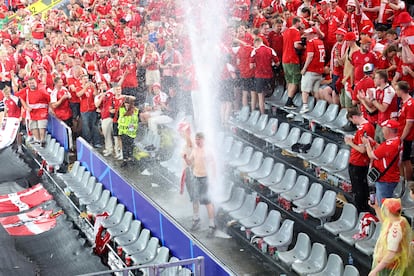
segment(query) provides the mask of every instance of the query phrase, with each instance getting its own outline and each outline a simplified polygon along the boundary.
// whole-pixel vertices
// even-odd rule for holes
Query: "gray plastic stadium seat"
[[[233,182],[229,182],[228,185],[219,187],[221,188],[220,191],[215,191],[218,192],[220,193],[214,198],[214,202],[220,204],[229,201],[231,197],[233,189],[234,184]]]
[[[162,270],[160,275],[163,276],[176,276],[178,273],[179,268],[180,270],[180,266],[172,266],[174,267],[169,267]],[[173,256],[173,258],[172,256],[168,262],[171,263],[178,262],[179,260],[179,259]]]
[[[320,201],[322,197],[323,192],[323,188],[321,184],[317,183],[313,183],[310,188],[308,192],[303,198],[296,200],[293,201],[293,204],[298,208],[303,210],[317,205]]]
[[[375,231],[373,235],[369,238],[357,241],[355,244],[355,247],[360,251],[366,255],[370,256],[373,254],[376,243],[378,238],[381,231],[381,222],[380,224],[379,222],[375,224]]]
[[[307,213],[314,218],[319,219],[321,223],[321,226],[335,214],[336,206],[336,194],[333,190],[329,190],[324,193],[323,197],[319,203],[316,206],[306,209]]]
[[[360,227],[359,223],[364,215],[367,213],[365,212],[361,212],[358,217],[357,222],[355,225],[352,230],[341,232],[339,234],[339,238],[346,243],[352,246],[354,245],[356,241],[353,237],[354,235],[359,233],[360,231]]]
[[[300,275],[307,275],[313,273],[321,272],[326,265],[327,261],[327,254],[326,249],[324,245],[320,243],[315,243],[312,245],[312,249],[310,255],[307,259],[302,262],[294,262],[292,265],[292,270],[299,274]]]
[[[189,276],[193,275],[192,271],[190,269],[186,268],[183,267],[183,268],[179,270],[177,276]]]
[[[360,276],[360,274],[358,270],[355,266],[351,265],[346,265],[344,271],[343,276]]]
[[[62,173],[56,175],[64,181],[67,180],[71,180],[75,178],[77,176],[80,166],[81,168],[80,163],[79,161],[75,161],[72,165],[71,170],[66,173]]]
[[[280,194],[279,197],[281,197],[291,202],[298,199],[303,198],[306,194],[308,190],[309,186],[309,178],[308,181],[298,181],[299,178],[298,178],[295,184],[291,189]]]
[[[137,240],[139,236],[141,228],[141,221],[137,220],[133,220],[131,223],[129,228],[128,231],[121,235],[115,237],[114,240],[119,246],[129,245]]]
[[[103,208],[99,209],[98,209],[96,214],[99,214],[107,212],[110,216],[114,212],[117,206],[117,198],[115,197],[111,197],[108,202]]]
[[[269,176],[272,170],[274,163],[274,159],[270,157],[266,157],[258,170],[251,172],[248,173],[248,176],[253,179],[255,180],[263,178]]]
[[[74,181],[67,183],[68,187],[71,191],[73,191],[77,189],[80,189],[86,186],[89,180],[90,177],[91,179],[91,173],[88,171],[86,171],[86,172],[82,174],[82,178],[78,181]]]
[[[52,141],[53,138],[55,143],[56,141],[56,139],[51,137],[51,134],[48,133],[46,136],[45,140],[46,144],[45,147],[41,147],[41,145],[39,145],[33,144],[32,146],[34,150],[40,154],[40,153],[45,151],[48,147],[49,146],[51,141]]]
[[[96,210],[98,210],[102,209],[107,205],[110,198],[110,191],[108,190],[104,190],[101,195],[99,199],[95,202],[92,202],[86,206],[88,212],[92,213],[96,213]]]
[[[273,167],[272,171],[269,176],[257,180],[260,184],[266,186],[270,186],[280,182],[283,177],[285,173],[285,165],[282,163],[276,163]]]
[[[46,161],[50,160],[55,156],[59,149],[60,145],[58,142],[55,142],[52,147],[47,148],[45,152],[39,153],[42,159],[46,160]]]
[[[248,217],[252,215],[255,209],[256,205],[256,197],[253,195],[251,194],[247,194],[249,195],[246,195],[245,199],[241,207],[240,208],[235,210],[228,213],[231,218],[235,220],[237,220]]]
[[[286,110],[289,112],[296,115],[300,114],[301,116],[300,111],[303,104],[302,99],[302,97],[299,98],[301,99],[297,99],[296,102],[294,100],[294,104],[298,107],[296,109],[292,110]],[[312,111],[315,105],[315,101],[316,101],[314,97],[313,96],[309,96],[308,99],[308,107],[310,111]],[[298,95],[302,96],[300,94],[300,93]]]
[[[348,122],[347,115],[348,111],[346,108],[342,108],[337,116],[334,121],[331,122],[324,125],[326,127],[331,129],[336,132],[336,131],[341,130],[342,133],[342,127],[344,127]]]
[[[342,275],[344,270],[343,262],[341,258],[341,257],[336,254],[329,254],[328,260],[326,265],[322,271],[318,273],[309,274],[309,276],[321,276],[338,275]]]
[[[46,160],[48,165],[53,167],[55,172],[61,168],[59,167],[63,164],[65,157],[65,151],[64,147],[60,146],[59,147],[57,151],[51,158],[47,159]]]
[[[286,265],[290,267],[293,263],[299,261],[303,261],[308,258],[311,252],[311,241],[308,235],[305,233],[300,232],[297,237],[296,243],[295,246],[291,249],[292,250],[279,252],[278,257],[279,260]]]
[[[243,143],[240,141],[234,141],[234,143],[233,143],[229,153],[224,156],[224,162],[226,163],[232,160],[239,158],[242,152],[243,147]]]
[[[116,237],[124,234],[129,230],[131,223],[133,219],[133,215],[131,212],[127,211],[122,218],[121,222],[118,224],[112,227],[110,227],[106,230],[111,234],[111,237]]]
[[[263,131],[258,132],[254,133],[255,136],[262,139],[275,135],[276,132],[278,128],[278,119],[276,118],[270,118],[266,126]]]
[[[239,187],[237,187],[233,189],[231,196],[229,200],[221,204],[220,207],[226,212],[230,212],[238,209],[242,206],[246,194],[244,189]]]
[[[159,246],[159,242],[158,238],[154,237],[152,237],[149,241],[147,246],[144,250],[134,254],[130,256],[132,260],[135,265],[139,265],[149,263],[154,260],[157,255],[157,250]]]
[[[226,136],[224,139],[223,143],[219,145],[220,152],[225,153],[223,154],[228,154],[230,152],[234,139],[234,137],[232,136]]]
[[[414,208],[414,199],[411,198],[410,194],[410,190],[407,185],[405,188],[404,192],[401,198],[401,203],[403,212]]]
[[[242,166],[248,164],[253,154],[253,148],[250,146],[246,146],[243,150],[241,154],[238,158],[233,160],[228,163],[229,166],[234,167]]]
[[[303,132],[300,137],[297,143],[302,144],[302,145],[311,144],[312,140],[312,134],[309,132]],[[283,145],[281,145],[282,148],[288,152],[294,155],[296,155],[299,153],[292,151],[292,147],[296,142],[294,144],[292,140],[291,142],[285,141],[287,142]]]
[[[144,228],[139,235],[139,237],[133,242],[129,244],[123,246],[123,250],[126,254],[131,255],[142,251],[146,248],[150,238],[150,232],[148,229]]]
[[[265,241],[267,245],[275,247],[278,252],[283,252],[287,250],[292,241],[294,232],[293,229],[294,225],[294,221],[293,220],[285,219],[277,232],[264,238],[264,243]]]
[[[245,165],[237,167],[236,169],[241,173],[247,173],[245,174],[252,172],[257,171],[260,167],[263,161],[263,152],[259,151],[256,151],[253,155],[249,162]]]
[[[337,144],[332,143],[328,143],[325,148],[323,152],[319,157],[312,159],[308,160],[310,163],[318,167],[320,167],[324,165],[329,164],[333,162],[337,154],[338,147]]]
[[[265,141],[271,144],[275,143],[273,142],[281,141],[285,140],[289,133],[290,127],[291,126],[287,123],[285,122],[280,124],[276,133],[272,136],[264,138]]]
[[[275,185],[269,186],[269,188],[272,192],[273,193],[278,195],[279,194],[283,192],[291,190],[297,182],[309,182],[309,178],[301,174],[298,178],[296,172],[296,171],[292,169],[288,169],[285,174],[283,178],[279,183]]]
[[[287,90],[284,90],[283,93],[279,93],[274,97],[272,96],[271,98],[267,99],[265,99],[266,103],[267,103],[273,106],[279,107],[284,106],[288,98],[288,95]]]
[[[168,262],[169,257],[169,253],[170,253],[168,248],[163,246],[159,248],[156,257],[150,262],[146,264],[164,264]]]
[[[353,204],[347,203],[345,203],[343,207],[341,215],[339,219],[335,221],[331,222],[324,223],[324,227],[326,230],[334,235],[338,235],[341,232],[345,232],[349,231],[353,229],[357,223],[358,213],[356,208]]]
[[[86,196],[82,197],[79,198],[79,204],[82,205],[88,205],[95,202],[99,200],[102,194],[103,189],[103,185],[100,183],[96,183],[96,184],[91,194]]]
[[[335,172],[344,170],[348,168],[350,154],[350,150],[346,148],[344,148],[339,150],[333,162],[329,164],[322,166],[322,169],[330,173],[335,173]]]
[[[250,127],[246,127],[245,130],[246,131],[250,133],[255,134],[255,133],[263,131],[267,124],[268,120],[268,114],[261,114],[257,122],[254,126]]]
[[[327,123],[334,121],[338,114],[339,109],[339,105],[335,104],[330,104],[323,115],[321,117],[312,119],[315,120],[313,121],[321,125],[325,125]]]
[[[323,138],[319,137],[317,137],[312,141],[311,148],[305,153],[299,153],[296,155],[302,159],[306,160],[310,159],[314,159],[318,157],[322,154],[324,147],[325,142]]]
[[[243,122],[236,124],[237,127],[244,130],[244,129],[253,128],[257,123],[260,116],[260,111],[256,110],[255,110],[251,112],[249,118],[246,122]]]
[[[350,182],[350,177],[348,168],[345,169],[340,171],[335,172],[335,176],[339,177],[340,178],[349,182]]]
[[[55,148],[56,144],[58,144],[57,148],[59,145],[54,137],[47,143],[48,144],[44,147],[38,146],[34,146],[34,148],[39,155],[43,158],[44,158],[43,156],[47,155],[52,153]]]
[[[240,218],[239,223],[247,229],[249,229],[257,226],[263,224],[266,218],[267,214],[268,206],[267,204],[263,202],[259,202],[256,207],[252,215],[246,218],[241,219]]]
[[[290,148],[293,144],[297,143],[300,137],[300,129],[296,127],[295,127],[291,129],[288,135],[285,140],[279,141],[275,141],[273,144],[279,148]]]
[[[404,216],[408,218],[411,223],[410,223],[414,228],[413,224],[414,226],[414,208],[409,208],[411,209],[407,209],[403,210],[403,212]]]
[[[125,213],[125,206],[121,203],[117,205],[114,212],[107,217],[106,219],[101,222],[101,224],[104,228],[108,228],[113,227],[119,224],[121,221]]]
[[[263,237],[271,235],[276,233],[279,229],[281,220],[281,216],[280,212],[275,210],[271,210],[268,214],[263,224],[260,225],[252,228],[251,230],[254,235],[258,237]]]
[[[315,105],[311,112],[301,115],[304,116],[302,117],[308,120],[312,120],[312,119],[321,117],[325,112],[327,107],[327,102],[324,100],[317,100]]]
[[[88,180],[85,186],[74,188],[73,191],[76,197],[80,198],[82,197],[86,197],[92,194],[97,182],[96,183],[96,178],[93,176],[91,176]]]
[[[250,114],[250,110],[249,106],[244,106],[239,112],[236,117],[232,118],[229,119],[229,123],[234,125],[240,123],[244,122],[248,120]]]
[[[67,187],[69,187],[74,183],[82,182],[81,181],[83,176],[86,172],[86,168],[82,166],[80,166],[75,176],[71,178],[67,177],[65,176],[67,175],[62,175],[62,178]]]

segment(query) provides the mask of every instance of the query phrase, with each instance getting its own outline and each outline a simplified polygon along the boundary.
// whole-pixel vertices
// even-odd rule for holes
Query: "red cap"
[[[342,28],[338,28],[335,32],[335,34],[337,34],[345,36],[347,32],[346,31],[346,30]]]
[[[398,25],[402,24],[406,24],[411,22],[412,20],[412,18],[408,12],[403,12],[395,19],[394,23]]]
[[[96,69],[94,64],[89,64],[86,69],[88,70],[86,71],[95,71]]]
[[[318,33],[316,28],[314,27],[310,28],[309,28],[304,31],[304,33],[311,34],[317,34]]]
[[[384,198],[382,201],[382,205],[386,207],[389,211],[389,212],[393,214],[397,214],[397,215],[401,213],[402,206],[401,205],[401,199],[399,198]]]
[[[161,89],[161,85],[158,83],[154,83],[152,86],[152,88],[159,87],[157,88]]]
[[[390,128],[395,129],[399,128],[399,123],[398,121],[389,119],[390,120],[387,120],[382,123],[381,122],[381,127],[386,127]]]
[[[347,42],[348,41],[356,40],[356,37],[355,33],[351,32],[349,32],[345,34],[344,38]]]
[[[371,26],[370,25],[366,25],[363,27],[362,28],[360,32],[362,34],[366,34],[370,36],[372,36],[373,32],[373,30]]]

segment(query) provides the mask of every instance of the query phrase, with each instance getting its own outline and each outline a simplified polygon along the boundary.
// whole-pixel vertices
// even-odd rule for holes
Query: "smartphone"
[[[372,205],[375,204],[376,194],[374,193],[370,193],[370,202]]]

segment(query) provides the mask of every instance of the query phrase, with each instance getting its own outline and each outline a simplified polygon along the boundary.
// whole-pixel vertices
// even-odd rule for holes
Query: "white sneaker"
[[[115,158],[118,160],[123,160],[123,156],[121,155]]]
[[[307,104],[306,106],[304,105],[303,105],[300,111],[300,114],[303,114],[309,112],[309,108]]]
[[[112,154],[111,151],[106,151],[105,153],[105,150],[103,155],[106,157],[111,155]]]

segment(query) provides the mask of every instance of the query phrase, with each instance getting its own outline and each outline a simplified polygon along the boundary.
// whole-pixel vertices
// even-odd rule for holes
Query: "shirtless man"
[[[200,219],[199,216],[199,205],[201,204],[206,206],[209,219],[209,229],[207,237],[209,238],[213,237],[216,229],[214,218],[214,206],[211,201],[208,194],[208,178],[207,180],[208,170],[211,168],[212,177],[214,177],[214,160],[212,156],[206,152],[204,145],[204,133],[197,133],[195,137],[195,145],[189,157],[184,153],[183,157],[188,166],[192,166],[193,180],[192,198],[193,202],[193,222],[191,230],[195,230],[199,228]]]

